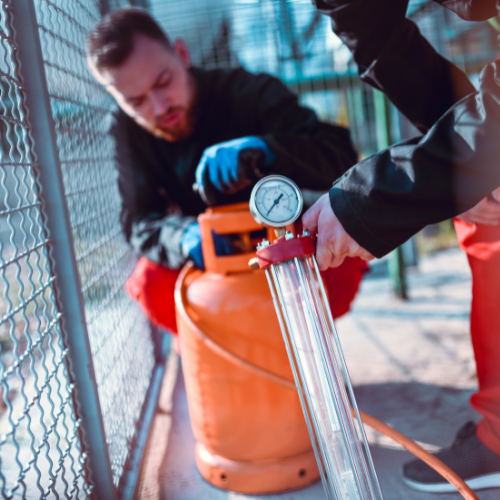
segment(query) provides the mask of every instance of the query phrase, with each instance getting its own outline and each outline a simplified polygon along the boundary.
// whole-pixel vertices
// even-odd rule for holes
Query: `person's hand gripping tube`
[[[365,260],[371,260],[375,257],[362,247],[346,232],[341,223],[334,213],[330,203],[329,194],[327,193],[320,198],[302,217],[302,221],[304,228],[309,230],[313,236],[317,231],[316,256],[317,262],[320,270],[325,270],[330,267],[336,267],[340,265],[346,257],[359,257]]]

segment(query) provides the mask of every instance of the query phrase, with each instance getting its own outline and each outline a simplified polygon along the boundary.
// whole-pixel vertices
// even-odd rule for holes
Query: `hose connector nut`
[[[251,270],[259,270],[260,268],[259,262],[257,257],[255,257],[250,260],[248,264]]]
[[[256,245],[258,250],[262,248],[264,248],[270,245],[270,244],[269,240],[265,239],[264,239]]]

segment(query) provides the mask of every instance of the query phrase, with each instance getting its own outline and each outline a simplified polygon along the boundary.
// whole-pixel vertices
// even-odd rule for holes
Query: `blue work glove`
[[[230,194],[245,188],[264,176],[260,171],[261,167],[272,164],[275,158],[274,154],[264,140],[258,137],[249,136],[213,145],[205,150],[196,170],[196,188],[204,201],[209,205],[215,204],[217,200],[217,192]]]
[[[196,266],[201,270],[205,270],[201,239],[201,234],[198,222],[194,222],[185,231],[181,240],[181,249],[184,257],[191,259]],[[216,255],[232,255],[232,248],[231,241],[226,237],[222,235],[219,235],[212,231]]]

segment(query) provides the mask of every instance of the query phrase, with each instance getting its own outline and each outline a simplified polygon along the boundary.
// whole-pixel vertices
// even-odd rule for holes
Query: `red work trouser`
[[[133,273],[126,283],[126,289],[130,296],[139,302],[150,320],[156,325],[176,334],[177,330],[175,315],[174,290],[176,280],[181,270],[175,270],[152,262],[143,257],[139,261]],[[361,280],[368,267],[366,262],[358,258],[346,258],[343,264],[339,267],[322,272],[323,279],[329,295],[333,317],[337,318],[348,312],[350,305],[356,294]]]
[[[486,446],[500,455],[500,226],[472,225],[455,218],[455,226],[460,246],[467,254],[472,273],[471,336],[476,361],[479,391],[471,397],[471,406],[485,417],[477,424],[477,436]]]

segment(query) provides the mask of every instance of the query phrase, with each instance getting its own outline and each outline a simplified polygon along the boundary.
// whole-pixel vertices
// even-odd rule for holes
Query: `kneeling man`
[[[207,208],[207,202],[223,204],[248,201],[251,188],[259,178],[271,173],[287,175],[302,188],[327,191],[334,181],[358,161],[348,131],[341,127],[319,121],[313,111],[300,105],[296,97],[277,78],[264,74],[252,74],[242,69],[205,70],[191,66],[189,52],[182,39],[172,42],[146,11],[130,8],[115,11],[102,19],[87,36],[88,63],[96,78],[116,100],[118,107],[113,116],[112,133],[116,143],[116,163],[122,204],[121,221],[126,239],[142,258],[127,285],[128,292],[139,301],[153,323],[175,334],[174,284],[180,269],[189,258],[202,269],[203,259],[197,216]],[[326,271],[324,275],[335,318],[347,312],[367,265],[359,259],[347,259],[342,267]],[[215,241],[222,249],[227,248],[221,235]],[[200,193],[192,191],[196,180]]]

